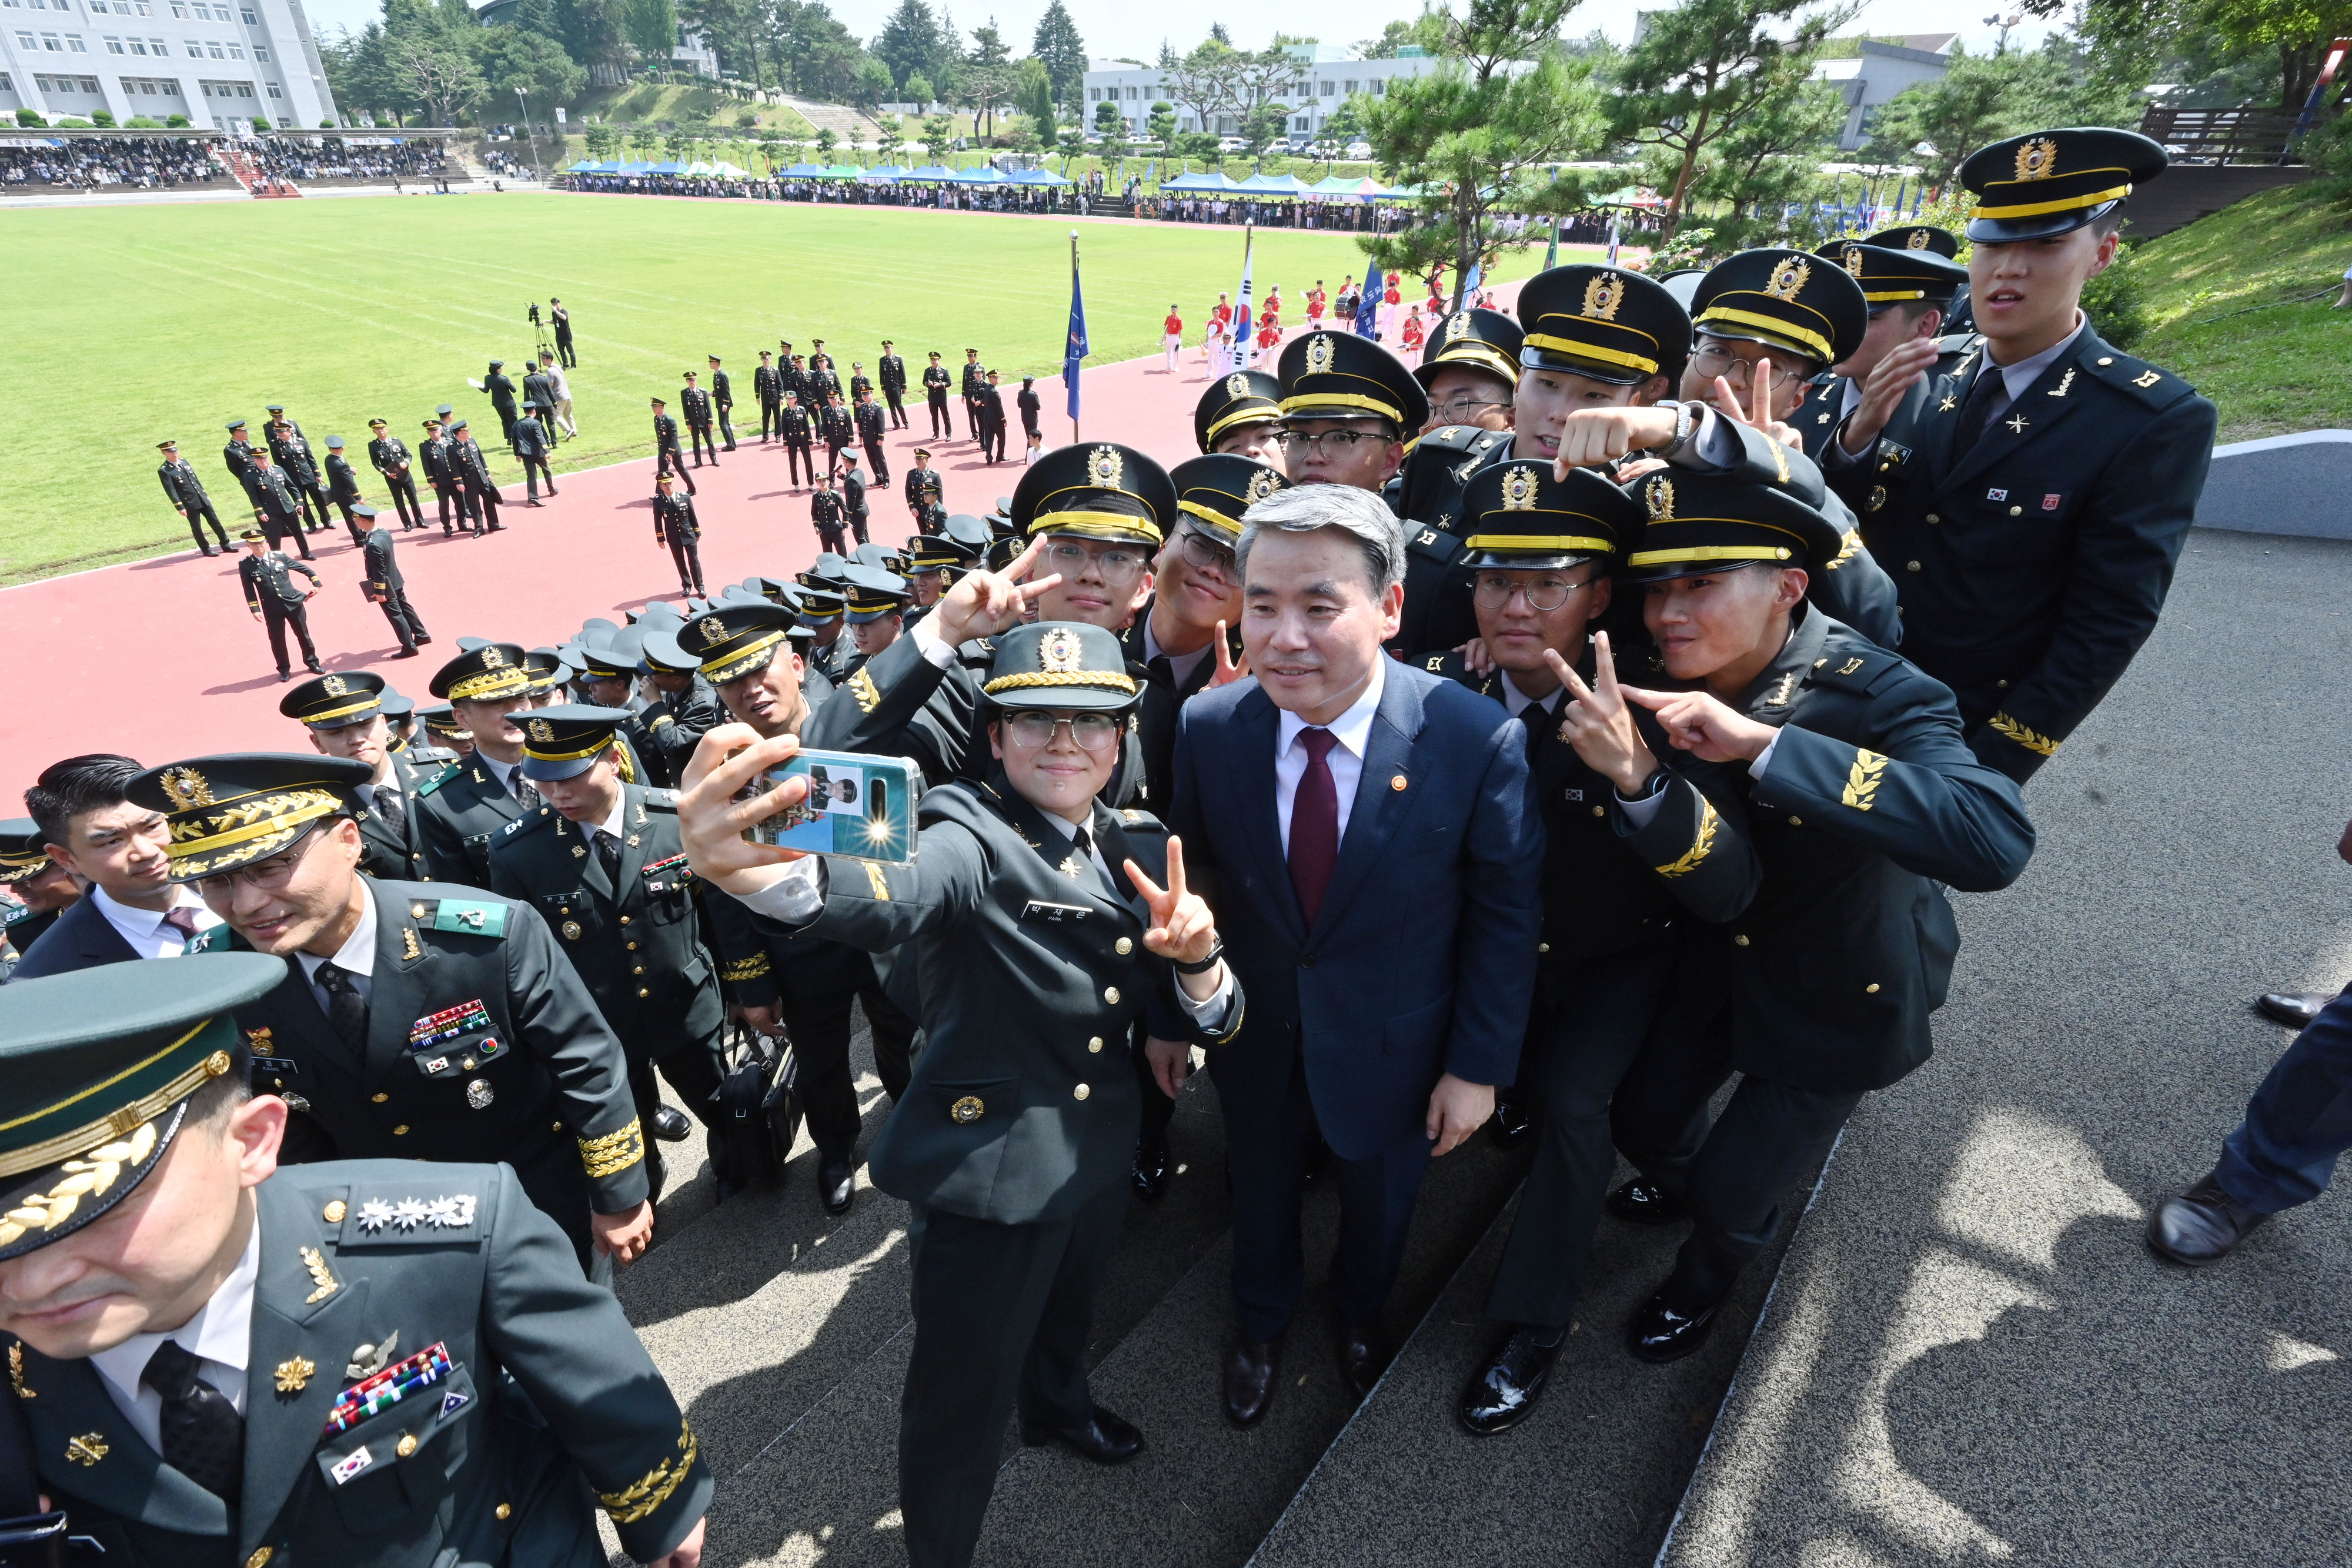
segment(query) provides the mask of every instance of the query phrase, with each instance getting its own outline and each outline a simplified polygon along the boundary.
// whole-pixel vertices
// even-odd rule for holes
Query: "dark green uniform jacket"
[[[2087,326],[1964,455],[1952,452],[1958,411],[1985,363],[1982,338],[1961,339],[1890,420],[1872,459],[1831,473],[1862,519],[1865,542],[1899,587],[1906,656],[1953,690],[1977,754],[2019,781],[2030,777],[2103,699],[2155,627],[2204,483],[2216,427],[2215,408],[2179,378],[2113,349]]]
[[[1780,654],[1734,706],[1754,720],[1780,727],[1762,779],[1738,766],[1763,882],[1748,911],[1728,922],[1727,966],[1735,1011],[1733,1065],[1739,1071],[1799,1087],[1832,1092],[1879,1089],[1898,1081],[1930,1055],[1929,1014],[1944,1001],[1958,936],[1939,883],[1976,893],[1999,890],[2021,875],[2036,839],[2015,784],[1969,750],[1949,692],[1909,664],[1810,609]]]
[[[488,887],[488,844],[493,835],[521,816],[525,808],[514,794],[499,787],[494,775],[478,757],[467,757],[421,781],[410,803],[421,828],[432,879],[481,888]]]
[[[1154,1035],[1220,1045],[1238,1032],[1244,1010],[1238,991],[1215,1039],[1202,1035],[1175,1000],[1173,969],[1143,946],[1148,911],[1120,869],[1128,858],[1165,886],[1167,830],[1150,815],[1096,806],[1088,831],[1113,873],[1116,897],[1070,840],[1018,797],[990,784],[957,783],[924,796],[918,860],[901,867],[829,857],[825,908],[804,932],[877,953],[910,943],[921,965],[925,1046],[909,1087],[872,1150],[869,1166],[877,1186],[909,1202],[1005,1225],[1067,1218],[1093,1197],[1128,1179],[1139,1119],[1138,1083],[1126,1052],[1134,1023],[1149,1010]]]
[[[657,1059],[687,1046],[706,1046],[724,1024],[724,1012],[710,942],[723,960],[740,963],[763,951],[743,907],[730,897],[706,899],[685,858],[677,822],[676,792],[625,784],[619,889],[614,886],[581,828],[545,805],[504,829],[493,842],[490,860],[492,891],[536,907],[606,1020],[634,1060]]]
[[[255,1091],[289,1096],[332,1145],[321,1156],[509,1163],[524,1173],[537,1198],[545,1186],[535,1172],[583,1173],[597,1213],[625,1212],[647,1196],[644,1145],[620,1046],[541,918],[527,906],[481,894],[453,900],[445,886],[367,879],[377,921],[366,1051],[358,1062],[333,1030],[298,960],[289,958],[287,981],[237,1013],[256,1059]],[[200,937],[201,950],[251,950],[224,925]]]
[[[371,808],[358,820],[362,843],[361,869],[373,877],[415,881],[432,880],[418,799],[422,783],[439,769],[415,766],[416,753],[394,751],[389,758],[395,782],[402,794],[404,821],[398,826]],[[362,797],[373,805],[373,786],[362,790]]]
[[[285,1166],[256,1190],[260,1245],[247,1355],[243,1488],[236,1509],[167,1466],[122,1416],[89,1361],[58,1362],[11,1344],[43,1486],[83,1533],[105,1546],[107,1568],[453,1568],[459,1564],[603,1564],[589,1493],[594,1493],[632,1557],[649,1561],[671,1552],[708,1507],[714,1482],[674,1398],[608,1290],[587,1283],[561,1235],[498,1166],[381,1160]],[[436,1345],[446,1354],[448,1373],[339,1433],[329,1416],[379,1345],[388,1367]]]

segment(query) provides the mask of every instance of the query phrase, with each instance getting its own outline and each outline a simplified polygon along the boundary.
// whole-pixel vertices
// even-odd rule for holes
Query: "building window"
[[[41,36],[43,48],[47,52],[63,52],[58,36],[53,33],[46,33]]]
[[[122,55],[126,53],[121,41],[119,37],[108,37],[102,39],[108,52],[116,55]]]
[[[1305,132],[1311,130],[1311,116],[1299,116],[1293,121],[1293,129],[1297,131]]]
[[[1377,97],[1384,96],[1385,85],[1385,79],[1376,78],[1371,81],[1371,95]]]
[[[242,45],[232,42],[227,47],[229,58],[240,60],[245,59],[245,52]]]
[[[222,46],[216,42],[206,44],[207,52],[210,58],[216,59],[222,59],[226,57]]]
[[[1359,91],[1359,81],[1354,79],[1349,79],[1343,82],[1342,89],[1344,96],[1353,96]]]
[[[0,71],[0,91],[5,91],[13,93],[15,90],[12,80],[8,73]]]
[[[33,34],[29,32],[20,31],[16,35],[19,40],[20,47],[26,50],[30,51],[36,47],[36,41]]]
[[[254,57],[257,62],[268,63],[269,59],[268,52],[266,47],[256,45],[253,51]]]
[[[251,8],[243,8],[241,13],[245,25],[250,26],[258,25],[257,16]]]
[[[267,85],[268,95],[272,99],[282,99],[283,94],[278,84],[273,82]]]
[[[129,40],[129,49],[131,54],[143,57],[148,52],[146,44],[143,40],[134,37]]]
[[[188,16],[187,6],[180,0],[171,0],[170,8],[172,16],[177,19],[186,19]]]

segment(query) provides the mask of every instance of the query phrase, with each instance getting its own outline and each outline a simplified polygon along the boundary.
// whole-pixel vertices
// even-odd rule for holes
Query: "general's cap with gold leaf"
[[[1181,463],[1170,475],[1177,495],[1177,508],[1216,542],[1232,549],[1239,540],[1242,514],[1259,500],[1290,486],[1286,476],[1270,465],[1237,455],[1214,453]]]
[[[1236,371],[1212,382],[1197,402],[1193,420],[1197,444],[1204,455],[1214,451],[1217,442],[1233,432],[1253,423],[1278,423],[1282,417],[1280,382],[1274,375],[1259,371]]]
[[[1430,386],[1438,373],[1451,364],[1483,370],[1515,386],[1517,381],[1524,335],[1520,325],[1510,317],[1493,309],[1466,308],[1443,317],[1434,326],[1419,366],[1412,372],[1424,390]]]
[[[134,804],[166,816],[170,877],[184,882],[218,874],[282,853],[321,821],[339,814],[357,817],[365,811],[357,792],[372,784],[374,770],[367,764],[348,758],[287,753],[245,753],[203,757],[152,768],[133,778],[125,787],[126,797]]]
[[[1351,333],[1317,329],[1292,340],[1283,350],[1278,363],[1282,410],[1286,422],[1308,419],[1359,420],[1379,418],[1389,422],[1400,440],[1412,437],[1428,421],[1429,404],[1425,391],[1403,361],[1375,341]]]
[[[0,989],[0,1261],[11,1259],[70,1235],[115,1208],[154,1169],[185,1123],[186,1101],[196,1090],[236,1069],[240,1040],[233,1010],[268,993],[287,977],[285,960],[250,953],[203,953],[164,963],[110,965],[22,981]]]
[[[1486,465],[1471,479],[1463,497],[1464,566],[1471,569],[1532,570],[1562,568],[1595,557],[1614,557],[1641,534],[1645,518],[1641,503],[1591,469],[1570,469],[1565,480],[1554,478],[1551,463],[1511,461]]]
[[[1970,241],[2003,244],[2055,236],[2091,223],[2168,168],[2168,156],[2159,143],[2135,131],[2105,128],[2065,128],[2032,132],[1984,147],[1961,164],[1958,179],[1977,199],[1966,233]]]
[[[1659,374],[1674,375],[1691,350],[1690,317],[1681,302],[1662,284],[1640,274],[1611,267],[1580,264],[1544,270],[1523,285],[1515,305],[1524,335],[1518,359],[1522,367],[1565,371],[1609,384],[1635,385]]]
[[[453,701],[494,701],[521,695],[530,689],[531,676],[526,664],[527,653],[519,643],[484,643],[469,647],[437,670],[429,686],[432,695]]]
[[[1028,467],[1010,501],[1009,515],[1019,536],[1066,535],[1159,547],[1176,515],[1174,490],[1165,468],[1138,450],[1112,443],[1084,443],[1058,447]]]
[[[1858,350],[1868,327],[1868,307],[1862,285],[1841,266],[1800,250],[1769,247],[1740,252],[1712,267],[1699,283],[1692,300],[1692,316],[1698,331],[1705,336],[1758,342],[1784,353],[1794,352],[1822,367],[1844,361]]]
[[[387,685],[383,677],[367,671],[320,674],[292,687],[280,701],[278,711],[315,730],[332,730],[366,723],[383,710],[382,695]]]
[[[32,819],[0,820],[0,885],[11,885],[30,880],[52,863],[46,849],[47,836]]]
[[[987,700],[1000,708],[1112,711],[1125,712],[1139,699],[1143,685],[1128,673],[1124,647],[1115,633],[1085,622],[1041,622],[1021,626],[993,640],[994,656],[983,688]]]
[[[1643,517],[1623,561],[1628,576],[1643,582],[1719,573],[1759,564],[1820,570],[1838,559],[1845,542],[1838,528],[1819,510],[1781,486],[1671,468],[1631,481],[1622,487]]]

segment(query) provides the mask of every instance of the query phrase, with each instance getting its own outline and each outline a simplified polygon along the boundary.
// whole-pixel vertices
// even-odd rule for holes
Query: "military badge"
[[[1509,511],[1532,510],[1538,487],[1538,480],[1535,468],[1518,465],[1507,472],[1502,485],[1504,509]]]
[[[1650,519],[1654,521],[1668,521],[1674,518],[1675,490],[1672,481],[1662,475],[1652,478],[1644,487],[1643,497]]]
[[[1328,373],[1335,361],[1336,351],[1328,331],[1318,331],[1309,338],[1305,356],[1306,372],[1309,374]]]
[[[329,674],[322,680],[322,688],[326,695],[339,696],[348,695],[349,689],[348,684],[341,675]]]
[[[1444,334],[1444,340],[1448,344],[1469,337],[1472,321],[1470,311],[1466,308],[1458,312],[1448,320]]]
[[[298,1393],[303,1390],[309,1379],[316,1371],[315,1363],[298,1355],[278,1364],[274,1371],[276,1391],[281,1394]]]
[[[161,786],[178,810],[184,810],[201,806],[208,806],[215,803],[208,782],[201,772],[193,768],[183,766],[167,769],[160,778]]]
[[[1622,279],[1614,273],[1604,271],[1589,281],[1583,298],[1580,314],[1586,318],[1600,320],[1612,320],[1623,298],[1624,291]]]
[[[2055,142],[2045,137],[2037,137],[2028,141],[2018,148],[2015,157],[2014,174],[2018,181],[2037,181],[2049,178],[2055,173],[2058,150]]]
[[[984,1113],[984,1103],[979,1097],[967,1095],[955,1101],[950,1110],[950,1118],[958,1123],[966,1124],[977,1121]]]
[[[1775,270],[1763,291],[1768,298],[1787,301],[1795,301],[1810,279],[1810,265],[1805,261],[1792,256]]]
[[[1237,400],[1245,399],[1253,395],[1251,385],[1245,373],[1236,372],[1227,379],[1226,389],[1229,397]]]
[[[1092,483],[1100,487],[1116,490],[1120,489],[1123,474],[1123,460],[1118,449],[1112,445],[1103,444],[1096,447],[1090,455],[1088,464],[1088,476]]]
[[[1843,251],[1843,260],[1845,270],[1852,276],[1858,279],[1863,277],[1865,259],[1863,249],[1860,245],[1847,245]]]
[[[529,720],[526,727],[530,740],[542,744],[552,744],[555,738],[553,727],[547,720],[538,718]]]
[[[1927,230],[1924,228],[1915,228],[1906,242],[1906,249],[1920,250],[1928,248],[1929,237]]]
[[[1245,504],[1254,504],[1274,493],[1281,483],[1280,476],[1269,469],[1253,475],[1246,485],[1244,497]]]
[[[1057,628],[1045,633],[1039,641],[1038,649],[1044,671],[1049,673],[1067,673],[1079,671],[1082,647],[1075,632]]]
[[[468,1106],[478,1111],[486,1109],[494,1102],[495,1092],[492,1086],[487,1080],[477,1078],[467,1082],[464,1091]]]
[[[485,671],[506,667],[502,651],[495,644],[487,644],[478,651],[480,662]]]

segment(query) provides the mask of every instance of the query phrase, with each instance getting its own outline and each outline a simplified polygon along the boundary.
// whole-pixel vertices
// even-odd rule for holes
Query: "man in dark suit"
[[[824,395],[818,418],[821,434],[828,454],[827,474],[836,474],[839,470],[844,452],[856,444],[856,434],[854,418],[837,392]]]
[[[294,631],[306,667],[316,674],[323,670],[307,624],[307,601],[320,591],[320,580],[312,566],[271,548],[257,530],[247,529],[241,537],[248,553],[238,561],[238,573],[250,613],[265,625],[281,683],[290,678],[286,631]],[[291,580],[297,571],[311,579],[311,586],[305,591]]]
[[[809,411],[802,404],[798,392],[787,387],[783,393],[776,422],[778,438],[786,447],[791,484],[797,488],[814,482],[814,442],[815,432]]]
[[[854,422],[872,468],[875,484],[887,486],[888,470],[884,450],[887,431],[882,406],[876,402],[872,390],[868,389],[860,395],[853,413]]]
[[[329,498],[341,513],[354,546],[363,544],[366,532],[354,515],[354,508],[362,503],[363,498],[355,470],[345,456],[345,444],[341,436],[331,435],[328,438],[325,474]]]
[[[866,485],[856,458],[848,459],[841,492],[844,519],[856,543],[862,546],[869,542],[870,508],[866,497]]]
[[[432,640],[405,593],[404,578],[394,558],[394,540],[390,529],[373,526],[362,538],[364,590],[369,600],[381,607],[400,644],[400,657],[415,656],[420,647]],[[372,525],[376,514],[373,508],[362,506],[355,508]]]
[[[681,594],[705,595],[698,549],[700,529],[692,497],[675,494],[675,475],[662,474],[656,476],[656,494],[653,504],[656,544],[668,549],[678,574]]]
[[[680,394],[681,416],[688,431],[692,448],[693,466],[702,466],[707,451],[711,465],[716,466],[717,451],[712,433],[713,407],[710,392],[698,384],[698,372],[689,370],[684,373],[686,384]]]
[[[1353,1395],[1367,1393],[1390,1356],[1379,1318],[1397,1272],[1418,1186],[1430,1157],[1448,1152],[1492,1115],[1495,1085],[1514,1081],[1534,982],[1542,836],[1521,726],[1496,704],[1381,653],[1396,629],[1402,594],[1402,531],[1377,494],[1337,484],[1278,491],[1246,513],[1237,550],[1244,600],[1244,641],[1253,677],[1192,698],[1180,716],[1170,821],[1219,917],[1253,1008],[1237,1049],[1212,1059],[1226,1121],[1234,1199],[1234,1289],[1241,1325],[1223,1367],[1226,1416],[1239,1426],[1258,1421],[1275,1393],[1281,1342],[1304,1286],[1299,1205],[1307,1146],[1318,1130],[1330,1147],[1342,1205],[1341,1242],[1331,1273],[1340,1371]],[[1171,1092],[1184,1070],[1184,1054],[1155,1040],[1153,1064]]]
[[[358,820],[362,843],[361,869],[373,877],[420,882],[429,880],[430,871],[415,806],[418,785],[439,768],[428,764],[422,770],[394,747],[383,707],[385,681],[369,671],[318,676],[293,688],[280,700],[280,713],[303,724],[312,745],[321,755],[361,762],[372,769],[368,781],[354,787],[358,804],[368,809]]]
[[[371,464],[382,476],[394,499],[404,530],[425,526],[412,467],[412,457],[404,443],[389,435],[387,422],[378,417],[368,422],[373,434],[368,448]]]
[[[158,444],[162,457],[158,472],[164,493],[189,526],[197,547],[205,558],[230,550],[227,535],[192,465],[180,456],[175,441],[167,440]],[[219,545],[218,553],[204,536],[204,525],[209,521]]]
[[[925,520],[934,507],[943,507],[943,481],[938,470],[929,467],[930,452],[926,448],[917,447],[913,454],[914,466],[908,471],[904,482],[905,497],[918,529],[923,528]]]
[[[979,351],[975,347],[965,350],[966,360],[961,371],[959,391],[965,405],[970,437],[977,443],[982,439],[980,400],[987,383],[987,370],[979,361]]]
[[[451,455],[452,442],[440,420],[428,418],[424,423],[419,460],[436,496],[440,520],[445,537],[454,536],[464,516],[459,486],[455,473]]]
[[[281,406],[272,405],[269,412],[275,416],[266,429],[268,453],[302,501],[308,532],[326,528],[329,503],[314,453],[299,425],[285,418]]]
[[[518,644],[482,642],[456,656],[436,672],[430,687],[433,695],[449,700],[454,717],[472,733],[474,752],[461,763],[419,783],[416,801],[433,881],[488,887],[488,844],[495,832],[541,803],[520,769],[525,736],[508,716],[529,688],[524,650]]]
[[[555,437],[554,413],[556,399],[553,368],[550,364],[527,362],[522,385],[523,405],[526,411],[536,405],[551,444]]]
[[[558,298],[551,298],[550,311],[551,321],[555,336],[557,351],[561,358],[561,364],[566,368],[576,368],[579,362],[576,356],[572,323],[568,310]]]
[[[549,462],[553,441],[546,427],[544,406],[535,401],[526,401],[512,433],[512,447],[525,472],[527,489],[526,507],[540,507],[539,481],[545,478],[547,495],[551,498],[557,495]]]
[[[516,389],[513,381],[503,373],[503,361],[494,360],[489,361],[481,390],[492,399],[494,409],[500,421],[504,439],[511,445],[513,427],[518,415]]]
[[[944,439],[951,436],[951,421],[949,412],[949,394],[953,382],[952,375],[940,362],[940,356],[936,350],[929,353],[929,363],[921,377],[931,424],[930,434],[931,439]]]
[[[736,444],[731,427],[732,399],[730,380],[721,366],[720,357],[714,354],[708,357],[710,376],[709,393],[723,450],[734,451]]]
[[[892,340],[883,340],[882,351],[877,369],[879,389],[887,403],[891,428],[896,429],[908,428],[908,422],[903,407],[903,397],[908,386],[907,371],[903,357],[897,355]]]
[[[1004,459],[1007,430],[1007,418],[997,372],[990,371],[980,387],[975,400],[979,416],[978,437],[985,460],[992,464]]]
[[[249,440],[248,423],[240,419],[226,424],[228,438],[223,449],[225,465],[233,479],[242,487],[251,465],[251,455],[255,449]]]
[[[47,931],[25,947],[11,981],[102,965],[181,955],[190,939],[218,922],[193,894],[170,879],[168,826],[162,814],[130,801],[124,790],[144,770],[135,760],[109,753],[66,758],[44,770],[24,798],[50,859],[89,884],[89,893],[63,911]]]

